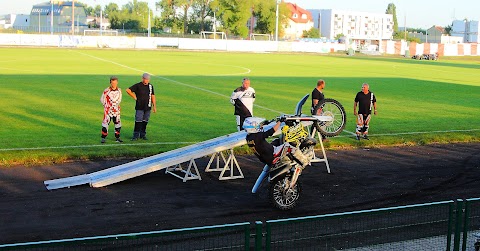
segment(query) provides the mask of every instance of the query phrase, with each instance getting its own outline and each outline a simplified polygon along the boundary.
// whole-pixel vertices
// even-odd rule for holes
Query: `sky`
[[[435,25],[445,26],[451,24],[454,19],[459,19],[480,20],[480,0],[459,0],[455,1],[439,0],[343,0],[287,0],[287,2],[292,2],[305,9],[334,9],[356,11],[379,13],[384,13],[389,3],[394,3],[397,10],[398,27],[406,27],[425,29]],[[0,14],[29,14],[32,6],[35,4],[48,1],[49,0],[0,0]],[[111,2],[115,2],[120,5],[125,4],[131,0],[79,0],[89,5],[94,6],[99,4],[103,6]],[[148,2],[153,9],[155,2],[160,0],[139,0]]]

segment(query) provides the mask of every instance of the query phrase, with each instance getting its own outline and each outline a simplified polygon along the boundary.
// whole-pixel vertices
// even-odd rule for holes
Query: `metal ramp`
[[[76,176],[58,179],[44,181],[46,188],[50,190],[88,184],[92,187],[102,187],[166,168],[175,167],[166,170],[166,173],[175,174],[175,171],[179,171],[185,174],[184,178],[178,175],[175,176],[184,180],[200,179],[201,178],[194,160],[202,157],[213,154],[211,160],[215,158],[214,156],[219,153],[228,150],[232,155],[228,157],[229,163],[226,159],[220,179],[224,179],[243,178],[243,174],[237,175],[233,175],[233,168],[241,171],[233,155],[233,148],[246,144],[246,131],[241,131],[202,142],[149,157],[124,164],[88,174],[84,174]],[[181,167],[181,163],[189,162],[188,167],[186,170]],[[232,170],[232,175],[228,176],[224,176],[225,170]],[[217,164],[217,171],[218,171],[219,167]],[[231,163],[235,162],[236,166]]]

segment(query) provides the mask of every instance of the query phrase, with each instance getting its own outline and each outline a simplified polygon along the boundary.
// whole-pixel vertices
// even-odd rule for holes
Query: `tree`
[[[421,43],[421,42],[420,38],[407,36],[407,41],[411,42],[420,43]]]
[[[110,3],[104,7],[104,15],[107,17],[109,17],[112,13],[117,12],[121,11],[120,10],[118,4],[114,3]]]
[[[148,12],[152,13],[149,9],[147,2],[141,2],[134,0],[126,4],[122,6],[122,7],[119,11],[117,6],[112,4],[106,5],[106,10],[108,6],[108,16],[110,20],[111,27],[117,29],[121,29],[125,27],[125,29],[142,30],[146,29],[148,25]],[[113,10],[117,9],[117,11]]]
[[[255,32],[263,34],[272,34],[275,32],[276,14],[276,0],[266,1],[261,1],[261,0],[256,3],[254,10],[254,14],[256,19],[256,25]]]
[[[101,13],[102,9],[103,8],[99,5],[96,5],[94,8],[94,16],[98,16],[99,17]]]
[[[452,26],[453,24],[449,25],[448,25],[443,29],[445,29],[445,33],[450,36],[451,34]]]
[[[192,6],[193,12],[193,16],[191,20],[192,26],[195,26],[195,23],[199,24],[198,32],[199,31],[206,31],[205,26],[206,22],[205,21],[206,17],[211,16],[213,16],[213,12],[210,6],[210,4],[215,0],[195,0]]]
[[[398,32],[398,27],[396,11],[396,7],[394,3],[389,3],[385,13],[388,14],[392,14],[393,16],[393,20],[394,24],[393,29],[394,33]]]
[[[217,0],[213,2],[211,8],[218,10],[219,16],[220,19],[226,32],[237,36],[246,37],[248,34],[248,29],[246,25],[248,21],[252,14],[251,10],[254,5],[254,0]]]
[[[254,8],[254,14],[256,19],[256,23],[255,32],[263,34],[274,34],[276,27],[276,16],[277,0],[256,0]],[[288,22],[289,10],[285,2],[281,2],[279,5],[279,15],[278,20],[279,24],[278,28],[279,36],[282,36],[284,29],[284,25]]]
[[[313,27],[308,31],[303,31],[303,35],[301,36],[304,38],[318,38],[320,37],[320,33],[318,29]]]
[[[95,11],[93,7],[89,6],[84,6],[85,11],[88,17],[89,16],[93,16],[95,15]]]
[[[346,36],[342,33],[339,33],[341,34],[337,34],[335,37],[335,40],[337,40],[343,37],[344,37]]]
[[[171,28],[171,31],[174,32],[178,31],[180,26],[181,26],[181,22],[178,16],[176,11],[178,7],[177,2],[176,0],[162,0],[158,2],[156,2],[156,6],[161,10],[160,23],[160,25],[164,28]]]
[[[131,29],[146,29],[148,26],[148,12],[150,11],[147,2],[140,2],[136,0],[134,0],[125,5],[122,9],[122,11],[126,17],[126,21],[130,24],[135,24],[139,26]]]
[[[181,18],[183,22],[183,33],[186,34],[187,34],[188,30],[188,12],[194,1],[195,0],[177,0],[178,7],[183,11],[183,16],[182,14]]]

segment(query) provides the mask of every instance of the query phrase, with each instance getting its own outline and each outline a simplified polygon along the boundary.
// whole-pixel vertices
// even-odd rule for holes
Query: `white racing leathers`
[[[237,131],[243,130],[242,126],[245,118],[253,116],[253,104],[255,100],[255,90],[251,87],[244,89],[243,87],[239,87],[234,90],[231,96],[231,100],[230,101],[235,108],[234,115],[236,115],[237,125]]]
[[[122,99],[122,93],[120,87],[113,91],[110,87],[105,89],[101,96],[100,101],[104,107],[104,117],[102,123],[102,137],[105,138],[108,134],[108,126],[112,120],[115,126],[115,136],[118,138],[120,134],[121,125],[120,112],[121,108],[120,107],[120,103]]]

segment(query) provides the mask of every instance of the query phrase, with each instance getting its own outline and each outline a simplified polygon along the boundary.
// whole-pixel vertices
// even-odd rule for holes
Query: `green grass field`
[[[346,132],[327,143],[327,147],[369,146],[480,141],[480,61],[479,57],[443,58],[439,61],[417,61],[402,58],[304,54],[269,54],[205,52],[59,49],[17,48],[0,48],[0,165],[48,163],[74,159],[151,155],[227,134],[235,131],[235,120],[229,97],[234,88],[240,86],[242,77],[249,77],[257,94],[255,116],[272,118],[280,113],[292,113],[297,102],[314,88],[317,79],[322,78],[326,81],[325,97],[336,99],[342,103],[347,113],[347,131],[354,131],[353,100],[363,82],[367,82],[377,97],[378,115],[372,118],[370,133],[372,140],[357,142]],[[148,128],[149,141],[130,142],[134,121],[134,102],[124,90],[140,80],[143,72],[154,74],[151,81],[155,88],[159,112],[152,115]],[[119,76],[119,86],[123,90],[122,115],[122,136],[125,144],[114,144],[112,132],[105,145],[100,145],[100,135],[103,110],[99,98],[111,75]]]

